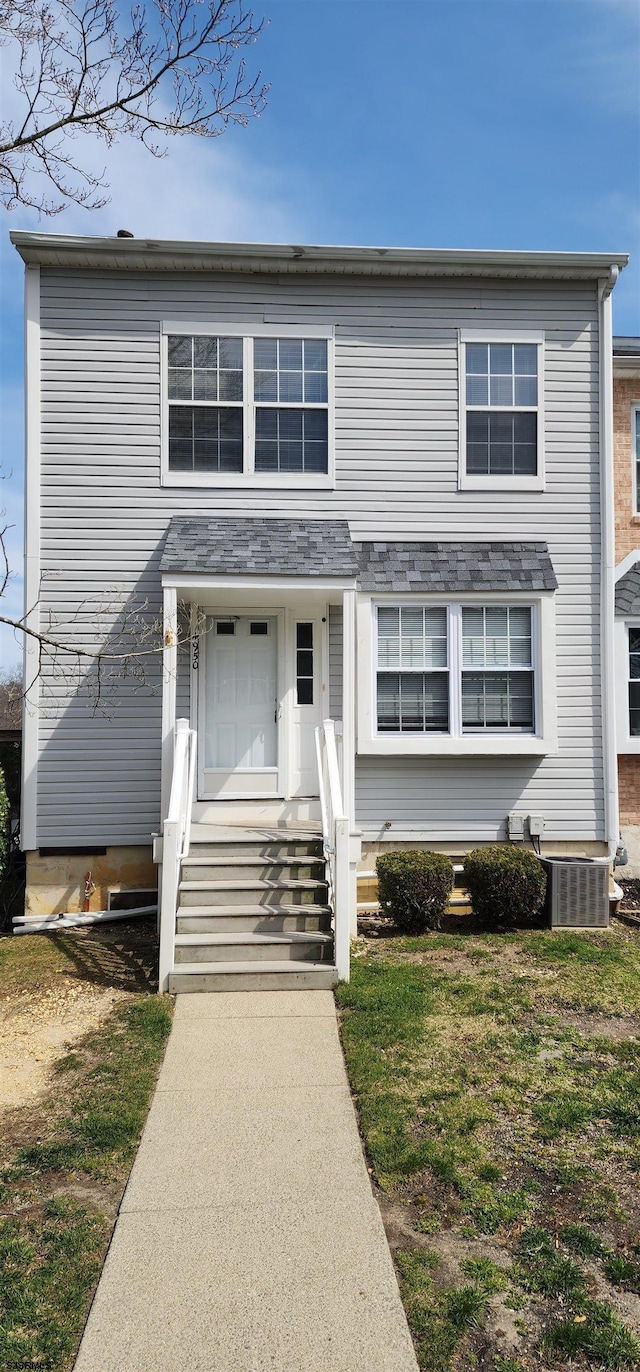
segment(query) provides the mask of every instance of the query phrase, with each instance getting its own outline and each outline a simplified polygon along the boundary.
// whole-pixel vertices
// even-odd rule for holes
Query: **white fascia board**
[[[138,239],[126,239],[13,231],[10,239],[25,261],[50,266],[67,266],[79,268],[144,270],[275,271],[286,273],[335,273],[374,276],[465,276],[469,275],[573,279],[603,278],[614,264],[621,270],[628,263],[628,254],[609,253],[533,252],[490,250],[397,248],[320,245],[274,244]]]
[[[26,626],[38,632],[41,572],[40,559],[40,473],[41,449],[40,320],[40,267],[29,265],[25,273],[25,512],[24,535],[25,562],[24,581],[24,617]],[[37,786],[39,738],[40,656],[38,641],[25,634],[23,661],[23,706],[22,773],[20,839],[23,851],[37,848]]]
[[[640,549],[636,549],[627,554],[615,568],[615,578],[616,584],[640,559]]]
[[[356,578],[285,577],[275,576],[267,578],[257,576],[249,577],[214,576],[184,574],[162,573],[162,587],[174,587],[178,590],[194,592],[216,590],[228,592],[249,590],[262,593],[266,591],[294,591],[310,593],[322,593],[356,589]]]

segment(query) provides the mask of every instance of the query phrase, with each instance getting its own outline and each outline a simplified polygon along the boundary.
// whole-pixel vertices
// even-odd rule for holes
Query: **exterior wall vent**
[[[541,859],[547,875],[546,911],[552,928],[606,928],[609,924],[609,863],[607,859],[594,859],[575,857]]]

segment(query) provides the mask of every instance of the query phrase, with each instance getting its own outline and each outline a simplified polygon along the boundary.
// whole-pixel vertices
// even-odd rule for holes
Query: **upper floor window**
[[[518,486],[537,485],[541,478],[541,375],[541,345],[536,341],[481,340],[467,335],[462,345],[461,477],[463,485]]]
[[[246,336],[167,333],[167,396],[168,408],[166,466],[168,473],[214,484],[219,476],[257,476],[260,481],[285,474],[301,479],[328,476],[330,465],[328,338]]]

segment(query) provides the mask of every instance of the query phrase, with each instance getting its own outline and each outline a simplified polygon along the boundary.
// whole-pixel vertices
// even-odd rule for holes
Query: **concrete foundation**
[[[69,855],[41,856],[38,850],[27,852],[25,913],[46,915],[79,912],[83,909],[86,875],[90,871],[93,888],[89,904],[91,911],[107,910],[109,890],[128,891],[157,889],[158,867],[153,863],[151,846],[118,846],[108,848],[105,855]]]

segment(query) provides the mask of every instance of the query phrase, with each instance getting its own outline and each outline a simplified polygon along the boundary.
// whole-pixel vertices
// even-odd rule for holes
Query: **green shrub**
[[[541,911],[546,893],[546,874],[537,857],[528,850],[498,845],[473,850],[465,859],[464,866],[465,883],[474,912],[483,923],[514,926],[533,922]]]
[[[2,877],[6,867],[9,845],[9,802],[6,789],[4,771],[0,766],[0,880]]]
[[[402,932],[409,934],[420,934],[432,929],[439,930],[453,883],[453,869],[450,859],[443,854],[421,850],[381,854],[376,860],[380,906],[384,913],[389,914]]]

